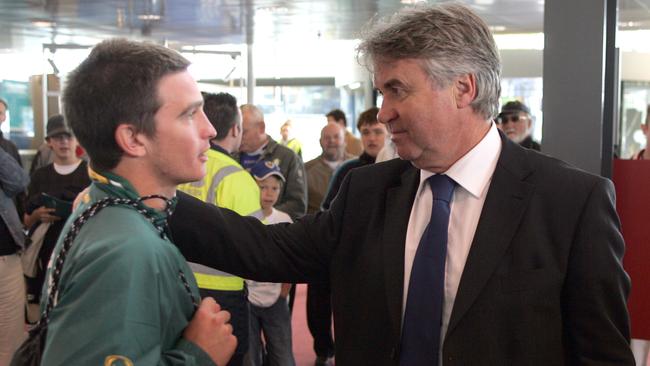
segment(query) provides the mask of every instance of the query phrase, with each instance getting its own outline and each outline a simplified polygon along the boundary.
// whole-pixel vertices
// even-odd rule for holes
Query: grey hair
[[[373,20],[362,36],[362,41],[357,48],[357,60],[370,69],[374,62],[391,61],[408,58],[421,60],[423,68],[433,82],[439,87],[446,87],[458,76],[468,74],[476,76],[477,94],[471,105],[472,109],[486,119],[490,119],[497,115],[501,89],[500,84],[501,65],[500,58],[496,44],[486,23],[470,9],[460,4],[447,3],[432,5],[421,5],[405,8],[392,15],[385,18]]]
[[[261,109],[258,107],[252,104],[244,104],[240,106],[242,113],[246,112],[251,113],[254,118],[256,124],[264,121],[264,115]]]

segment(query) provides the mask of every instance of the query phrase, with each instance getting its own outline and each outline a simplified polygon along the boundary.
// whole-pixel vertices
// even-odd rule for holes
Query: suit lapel
[[[493,175],[469,254],[463,272],[454,304],[447,333],[449,335],[472,305],[493,273],[510,244],[515,234],[533,192],[534,187],[523,180],[531,173],[526,163],[526,151],[508,140],[502,135],[502,152]]]
[[[385,276],[386,280],[387,302],[391,327],[391,335],[393,339],[400,339],[403,290],[404,283],[404,263],[405,241],[411,209],[419,184],[419,170],[411,166],[401,175],[401,181],[395,186],[388,188],[386,195],[385,212],[382,240]]]

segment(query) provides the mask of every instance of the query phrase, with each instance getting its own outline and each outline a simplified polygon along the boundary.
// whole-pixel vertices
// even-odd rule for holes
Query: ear
[[[117,144],[127,156],[136,157],[144,156],[146,153],[145,143],[146,141],[143,134],[137,133],[133,125],[124,123],[117,126],[115,133],[115,140]]]
[[[230,136],[235,138],[242,134],[242,130],[243,130],[240,125],[236,123],[231,128],[229,132]]]
[[[456,78],[453,85],[454,98],[457,106],[459,109],[468,107],[474,100],[477,96],[476,79],[474,74],[465,74]]]

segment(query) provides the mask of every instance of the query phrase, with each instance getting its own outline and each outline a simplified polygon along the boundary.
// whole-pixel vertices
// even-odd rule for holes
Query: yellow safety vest
[[[294,138],[290,140],[286,143],[286,145],[287,147],[292,150],[297,154],[301,156],[301,152],[302,148],[300,141],[295,138]]]
[[[263,216],[260,204],[260,192],[257,184],[249,173],[241,167],[239,163],[229,156],[219,151],[212,149],[207,152],[208,159],[206,166],[206,175],[199,181],[180,185],[178,189],[208,203],[232,210],[243,216],[254,216],[261,220]],[[245,283],[242,278],[202,265],[189,262],[195,275],[198,287],[202,289],[228,291],[242,291]]]

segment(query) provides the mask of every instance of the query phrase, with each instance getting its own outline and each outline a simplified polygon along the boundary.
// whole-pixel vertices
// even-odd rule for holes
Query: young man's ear
[[[135,131],[134,125],[124,123],[117,126],[115,133],[115,140],[117,144],[127,156],[138,157],[142,156],[147,152],[144,143],[144,135]]]
[[[465,74],[456,78],[453,85],[454,97],[456,104],[458,108],[464,108],[469,106],[473,102],[477,95],[476,79],[474,74]]]
[[[237,123],[233,125],[230,130],[229,133],[231,136],[231,137],[235,137],[235,138],[242,134],[243,130],[242,125]]]

